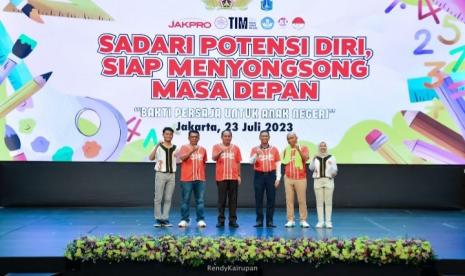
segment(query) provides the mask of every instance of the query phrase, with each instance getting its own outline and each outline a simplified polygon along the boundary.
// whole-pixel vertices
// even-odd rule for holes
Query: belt
[[[269,175],[274,174],[277,172],[273,170],[273,171],[264,172],[260,171],[255,171],[256,174],[263,175]]]

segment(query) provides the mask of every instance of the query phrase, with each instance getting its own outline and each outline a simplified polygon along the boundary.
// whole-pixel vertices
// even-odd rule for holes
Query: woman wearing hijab
[[[324,141],[319,144],[319,152],[313,159],[310,165],[310,170],[313,171],[314,184],[314,188],[316,199],[318,222],[315,228],[333,228],[331,219],[332,211],[332,200],[334,188],[334,178],[337,173],[337,166],[335,157],[327,153],[327,145]],[[323,215],[323,208],[325,213]]]

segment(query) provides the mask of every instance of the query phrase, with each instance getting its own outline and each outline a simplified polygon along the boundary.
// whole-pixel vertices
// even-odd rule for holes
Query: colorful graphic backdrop
[[[233,142],[247,153],[259,143],[258,135],[261,130],[270,130],[272,143],[282,149],[286,146],[286,134],[296,132],[300,142],[310,147],[311,154],[315,154],[318,142],[325,141],[340,163],[411,164],[465,164],[465,48],[463,15],[465,6],[461,1],[418,0],[355,1],[253,0],[203,0],[157,1],[137,0],[122,5],[98,0],[49,1],[41,0],[19,1],[1,2],[0,39],[0,132],[4,133],[4,142],[0,144],[0,160],[33,161],[147,161],[147,155],[162,136],[161,130],[168,125],[176,130],[174,140],[177,145],[186,143],[189,129],[200,130],[202,144],[208,149],[220,141],[220,132],[226,129],[233,131]]]

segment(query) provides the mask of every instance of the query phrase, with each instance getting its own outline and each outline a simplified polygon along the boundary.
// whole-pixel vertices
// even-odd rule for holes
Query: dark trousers
[[[265,190],[266,192],[266,223],[273,223],[273,218],[275,206],[275,197],[276,189],[275,185],[276,177],[276,172],[274,171],[266,173],[255,171],[254,182],[255,197],[256,209],[256,223],[263,223],[263,201]]]
[[[225,212],[226,202],[228,199],[229,211],[229,222],[232,223],[236,222],[237,218],[236,212],[237,208],[238,180],[226,180],[217,182],[218,192],[218,209],[219,213],[218,218],[218,222],[224,223],[225,219]]]

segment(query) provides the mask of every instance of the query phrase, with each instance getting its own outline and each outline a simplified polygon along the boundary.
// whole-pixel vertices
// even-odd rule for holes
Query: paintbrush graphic
[[[37,42],[26,35],[22,34],[16,41],[12,49],[12,53],[8,57],[8,58],[0,69],[0,85],[9,74],[20,61],[28,56],[36,46]]]
[[[11,157],[16,161],[27,161],[26,157],[24,153],[21,149],[21,142],[17,134],[14,130],[13,128],[8,125],[5,125],[5,130],[4,141],[6,146],[10,152]]]
[[[41,17],[38,10],[34,6],[27,2],[27,0],[12,0],[11,3],[19,10],[20,10],[27,16],[32,20],[39,23],[44,23],[44,22]]]

